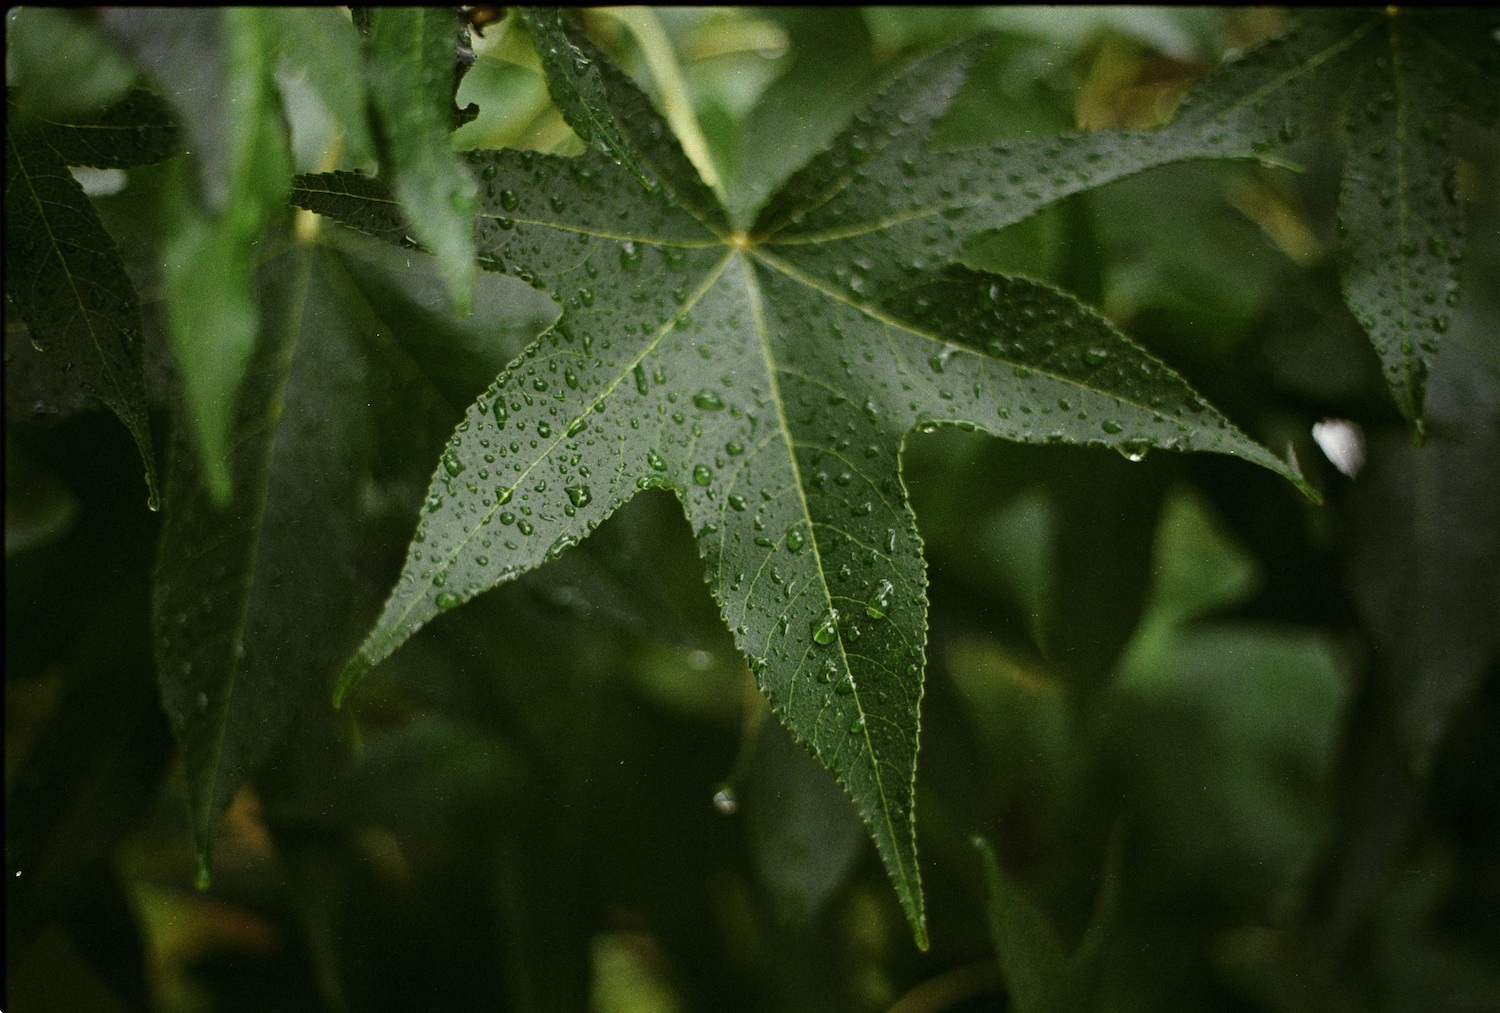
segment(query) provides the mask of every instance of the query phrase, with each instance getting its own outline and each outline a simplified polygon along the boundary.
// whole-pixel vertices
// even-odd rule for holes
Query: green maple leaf
[[[1463,249],[1463,211],[1457,182],[1460,139],[1474,128],[1493,134],[1500,126],[1500,49],[1493,36],[1500,22],[1492,11],[1427,11],[1391,8],[1380,10],[1324,10],[1303,15],[1280,37],[1226,67],[1189,100],[1167,133],[1214,134],[1266,157],[1338,122],[1348,143],[1338,211],[1345,248],[1341,274],[1345,301],[1367,333],[1379,357],[1392,396],[1420,440],[1425,383],[1456,300]]]
[[[925,140],[961,81],[973,47],[944,51],[912,68],[771,198],[749,229],[737,229],[644,96],[581,36],[567,35],[601,87],[561,105],[613,123],[654,185],[597,151],[571,159],[520,151],[472,151],[467,157],[481,190],[475,241],[482,267],[514,274],[550,292],[563,313],[469,408],[440,459],[399,584],[341,682],[339,695],[433,617],[568,550],[641,489],[669,488],[682,502],[724,619],[780,720],[843,784],[866,823],[921,946],[926,943],[912,808],[928,605],[921,542],[899,473],[900,448],[909,431],[951,425],[1030,443],[1085,443],[1137,456],[1152,448],[1230,453],[1302,483],[1294,471],[1248,438],[1169,370],[1072,297],[1036,282],[945,265],[964,237],[1108,178],[1231,144],[1137,135],[1051,139],[1004,154],[929,152]],[[396,202],[381,181],[344,173],[299,177],[293,201],[394,243],[409,234]],[[537,22],[539,47],[566,25]]]

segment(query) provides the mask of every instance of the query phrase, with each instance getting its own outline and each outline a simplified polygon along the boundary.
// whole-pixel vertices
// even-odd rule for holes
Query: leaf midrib
[[[694,291],[627,365],[619,373],[566,427],[559,426],[560,435],[520,473],[506,491],[511,495],[521,486],[534,469],[547,460],[558,447],[568,439],[567,431],[580,420],[595,412],[663,341],[715,285],[730,261],[734,251],[726,249],[724,256],[710,269]],[[389,632],[379,642],[361,647],[360,654],[372,666],[393,651],[406,636],[404,628],[412,613],[424,601],[428,589],[424,589],[413,596],[401,613],[387,624],[383,623]],[[478,533],[509,499],[509,495],[497,495],[494,502],[444,559],[437,573],[442,573],[454,563]],[[567,322],[563,316],[546,333],[555,332],[557,327]],[[504,390],[497,390],[496,397],[504,396]]]
[[[761,350],[772,402],[775,406],[779,431],[784,442],[801,513],[808,526],[808,539],[819,580],[824,607],[833,611],[833,597],[823,563],[818,528],[808,504],[790,426],[784,412],[778,379],[779,372],[763,310],[764,299],[755,279],[752,261],[762,259],[752,248],[739,252],[756,335]],[[881,767],[871,736],[869,716],[862,702],[860,689],[849,661],[843,626],[835,620],[839,656],[852,690],[851,696],[859,716],[859,726],[880,802],[880,808],[892,846],[892,858],[900,870],[903,883],[914,873],[906,867],[900,843],[902,839],[894,826]],[[815,643],[808,643],[795,671],[802,672]]]
[[[1403,68],[1402,51],[1395,17],[1387,17],[1391,83],[1395,96],[1395,133],[1398,206],[1397,251],[1405,251],[1410,243],[1411,203],[1409,189],[1407,160],[1409,152],[1407,121],[1409,100]],[[1410,257],[1403,254],[1397,257],[1400,321],[1400,330],[1405,340],[1410,340],[1412,298],[1410,272]],[[1403,378],[1407,399],[1412,406],[1418,405],[1422,394],[1418,371],[1408,356],[1403,355]]]
[[[795,225],[798,219],[830,203],[858,176],[859,172],[850,172],[838,180],[822,198],[794,212],[789,212],[759,237],[761,241],[788,245],[833,241],[865,235],[898,225],[935,216],[956,209],[967,210],[1000,203],[1004,198],[980,196],[967,203],[946,203],[899,212],[890,216],[850,224],[816,233],[800,233],[786,238],[781,234]],[[1234,113],[1266,97],[1301,76],[1311,73],[1359,42],[1378,22],[1372,17],[1333,44],[1255,90],[1224,107],[1209,122],[1226,120]],[[1175,121],[1152,131],[1124,133],[1144,133],[1170,137],[1179,122]],[[1202,134],[1205,124],[1189,123],[1195,134]],[[1117,134],[1121,131],[1096,131],[1091,134]],[[1178,156],[1166,156],[1165,160],[1170,161]],[[1089,183],[1089,189],[1100,184]]]
[[[895,317],[873,305],[855,300],[844,293],[827,285],[815,277],[802,272],[790,264],[761,249],[757,249],[754,254],[758,260],[789,278],[901,332],[924,339],[942,347],[966,353],[980,359],[1027,370],[1034,375],[1076,387],[1156,415],[1159,410],[1122,394],[1090,385],[1082,381],[1033,364],[993,354],[983,353],[956,343],[939,335],[918,329],[909,322]],[[1153,364],[1165,370],[1170,369],[1163,362],[1141,349],[1140,354],[1147,356]],[[1247,437],[1230,423],[1230,432],[1250,443]]]

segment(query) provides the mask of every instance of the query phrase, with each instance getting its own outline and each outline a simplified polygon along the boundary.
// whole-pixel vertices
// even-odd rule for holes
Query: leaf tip
[[[200,891],[207,891],[211,884],[211,860],[208,848],[200,844],[196,858],[196,868],[194,882],[195,888]]]
[[[346,693],[369,671],[371,664],[366,654],[360,653],[350,660],[341,672],[332,697],[332,704],[334,708],[341,709]]]
[[[1270,455],[1277,465],[1276,470],[1294,484],[1297,488],[1313,505],[1322,506],[1324,502],[1321,492],[1310,483],[1303,474],[1299,463],[1294,444],[1288,441],[1286,457],[1284,461],[1276,460],[1274,454]]]

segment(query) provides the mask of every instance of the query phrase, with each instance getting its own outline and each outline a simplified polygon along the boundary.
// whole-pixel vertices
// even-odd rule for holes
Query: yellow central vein
[[[1409,151],[1407,131],[1407,97],[1404,93],[1406,85],[1401,59],[1401,50],[1397,36],[1396,18],[1387,17],[1388,29],[1387,37],[1390,50],[1392,84],[1396,97],[1396,124],[1398,216],[1398,251],[1406,250],[1410,241],[1410,201],[1408,187],[1407,159]],[[1410,258],[1404,254],[1398,257],[1400,329],[1403,335],[1408,333],[1411,325]],[[1413,405],[1417,403],[1419,392],[1410,362],[1403,362],[1403,384],[1406,388],[1406,396]]]
[[[724,238],[714,235],[699,240],[654,238],[645,236],[604,231],[596,228],[577,226],[567,223],[522,217],[512,214],[498,214],[482,210],[476,217],[497,221],[506,221],[518,224],[533,225],[558,231],[604,239],[634,242],[685,249],[703,249],[727,244]]]
[[[1123,394],[1091,385],[1079,380],[1035,365],[977,351],[955,343],[939,335],[918,329],[911,324],[868,304],[856,301],[845,294],[758,247],[753,253],[757,259],[788,277],[854,309],[864,315],[901,332],[983,359],[1028,370],[1031,374],[1103,396],[1145,412],[1155,413],[1156,409]],[[1135,352],[1175,377],[1162,361],[1137,348]],[[1257,446],[1236,427],[1225,419],[1229,432],[1242,439],[1251,447]],[[1282,469],[1286,466],[1272,455],[1266,455]]]
[[[833,598],[821,557],[821,549],[801,478],[794,444],[779,388],[778,371],[763,310],[763,297],[756,282],[752,263],[744,262],[742,267],[771,394],[771,401],[775,406],[779,430],[786,445],[788,460],[802,515],[808,525],[808,539],[826,607],[831,610]],[[839,655],[852,689],[852,698],[859,716],[859,725],[880,801],[880,807],[892,845],[892,857],[904,878],[911,875],[905,864],[899,836],[891,819],[891,805],[886,793],[881,767],[871,737],[870,725],[861,698],[860,688],[853,674],[842,631],[835,622]]]

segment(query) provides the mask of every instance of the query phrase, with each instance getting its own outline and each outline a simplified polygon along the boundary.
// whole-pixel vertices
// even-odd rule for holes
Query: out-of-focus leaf
[[[1015,879],[1007,874],[989,841],[977,835],[972,841],[980,853],[986,882],[988,918],[991,940],[1004,975],[1010,1004],[1020,1013],[1065,1013],[1099,1008],[1098,987],[1107,945],[1114,943],[1121,912],[1125,836],[1118,828],[1110,839],[1101,878],[1087,925],[1078,944],[1070,954],[1048,915]]]
[[[343,132],[343,143],[350,163],[362,165],[372,160],[375,150],[370,131],[364,83],[364,69],[360,38],[350,19],[339,9],[279,7],[265,11],[267,34],[279,55],[282,65],[304,76],[318,98],[333,116]]]
[[[199,185],[195,198],[179,187],[167,212],[172,224],[162,252],[172,348],[200,461],[200,476],[221,505],[231,492],[229,435],[235,416],[236,401],[257,332],[257,312],[252,295],[255,248],[272,219],[283,211],[292,165],[290,143],[273,79],[276,51],[271,15],[251,8],[107,10],[101,23],[151,74],[178,110]]]
[[[236,93],[227,84],[229,49],[226,12],[211,8],[104,8],[99,17],[102,31],[123,47],[152,78],[179,113],[186,146],[193,155],[202,196],[210,211],[221,212],[230,205],[236,153],[232,138],[236,120],[248,123],[257,118],[249,113],[231,116],[229,103],[223,97]],[[243,98],[256,99],[254,88]]]
[[[1338,718],[1347,694],[1345,664],[1334,643],[1318,632],[1247,623],[1209,623],[1200,618],[1246,597],[1256,580],[1253,562],[1218,529],[1195,500],[1179,495],[1168,500],[1160,524],[1155,555],[1157,578],[1147,610],[1110,689],[1111,762],[1128,773],[1136,821],[1132,832],[1159,854],[1161,875],[1199,875],[1222,863],[1256,868],[1267,889],[1283,888],[1305,869],[1323,827],[1318,794],[1330,771]]]
[[[177,229],[164,250],[164,275],[170,310],[172,347],[184,391],[194,443],[200,458],[200,476],[216,502],[223,504],[230,495],[231,435],[239,392],[252,355],[258,326],[258,310],[253,295],[253,275],[258,245],[272,220],[282,212],[292,167],[290,143],[272,76],[274,58],[263,12],[250,9],[224,10],[222,80],[197,82],[198,87],[215,87],[217,96],[234,95],[240,110],[213,139],[225,149],[211,159],[226,175],[229,196],[219,214],[207,214],[193,204],[180,207]]]
[[[911,429],[954,425],[1033,443],[1072,442],[1138,453],[1150,446],[1231,453],[1300,482],[1293,471],[1239,432],[1177,377],[1076,301],[1045,285],[957,268],[919,271],[902,259],[907,285],[890,292],[865,288],[861,243],[804,229],[802,209],[827,209],[853,188],[891,203],[898,220],[911,200],[897,151],[915,151],[956,87],[971,53],[964,47],[941,53],[908,72],[778,196],[760,218],[763,236],[726,235],[727,217],[642,96],[617,70],[601,66],[618,120],[662,187],[649,192],[611,162],[592,154],[569,160],[510,151],[470,153],[470,163],[486,187],[479,225],[482,263],[550,287],[564,315],[471,406],[442,457],[403,574],[380,621],[341,680],[340,693],[433,617],[568,550],[641,488],[668,488],[682,501],[725,618],[779,716],[845,784],[870,828],[919,941],[924,941],[911,800],[927,606],[920,544],[897,470],[897,450]],[[296,202],[399,243],[405,227],[385,187],[362,175],[302,176]],[[863,208],[866,236],[882,230],[876,208]]]
[[[366,79],[378,118],[383,171],[406,214],[413,236],[437,257],[454,306],[466,314],[471,307],[477,271],[472,220],[476,210],[477,185],[465,171],[450,146],[454,45],[457,24],[455,11],[435,8],[375,8],[367,51]]]
[[[1141,649],[1141,642],[1166,634],[1198,618],[1241,602],[1253,591],[1258,575],[1254,561],[1224,534],[1221,527],[1192,497],[1179,494],[1167,501],[1157,530],[1153,564],[1154,579],[1146,616],[1135,649]]]
[[[1355,599],[1392,691],[1401,747],[1414,768],[1425,771],[1454,711],[1491,671],[1500,648],[1500,467],[1500,360],[1492,340],[1496,289],[1491,285],[1484,301],[1475,289],[1474,305],[1459,306],[1443,358],[1439,359],[1429,388],[1430,440],[1419,450],[1385,433],[1370,440],[1368,465],[1353,487],[1354,523],[1349,564]]]
[[[6,62],[7,84],[18,88],[18,115],[69,119],[111,104],[123,97],[140,74],[90,23],[92,12],[58,7],[28,6],[6,11]]]
[[[297,249],[266,265],[260,283],[260,303],[267,308],[233,433],[234,497],[226,512],[219,511],[199,479],[196,457],[179,446],[168,488],[168,510],[157,574],[155,617],[164,705],[184,751],[193,832],[200,858],[200,879],[207,879],[213,836],[230,799],[252,770],[275,748],[300,710],[321,703],[356,622],[350,606],[358,560],[354,528],[360,515],[360,493],[370,466],[370,421],[362,411],[365,367],[358,342],[360,322],[343,311],[342,294],[313,250]]]
[[[533,37],[546,74],[551,95],[567,122],[581,140],[624,167],[648,188],[655,186],[654,178],[636,155],[611,103],[611,87],[604,76],[613,69],[599,61],[598,54],[565,29],[564,23],[571,15],[558,8],[522,8],[517,12]]]
[[[865,833],[830,775],[769,716],[761,724],[742,784],[734,786],[738,808],[748,827],[754,867],[779,914],[789,925],[800,926],[816,915],[849,873],[865,842]]]
[[[13,948],[27,947],[50,920],[66,916],[122,838],[134,827],[157,793],[172,756],[171,739],[160,711],[146,642],[138,625],[141,602],[98,618],[93,616],[74,652],[56,710],[6,787],[6,940],[8,961]]]
[[[8,116],[7,123],[5,259],[6,294],[29,325],[32,340],[65,372],[109,406],[128,427],[145,461],[149,503],[157,505],[156,464],[147,414],[142,355],[142,325],[137,295],[115,245],[91,203],[49,142],[50,130],[39,124],[27,126]]]
[[[78,501],[55,475],[23,452],[7,435],[5,449],[5,556],[49,543],[64,533],[77,517]]]

